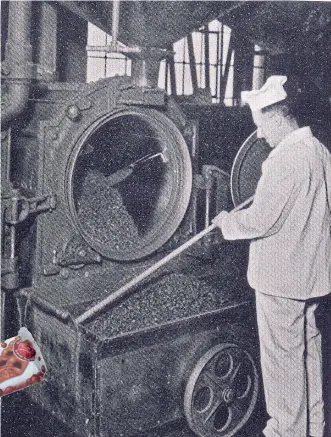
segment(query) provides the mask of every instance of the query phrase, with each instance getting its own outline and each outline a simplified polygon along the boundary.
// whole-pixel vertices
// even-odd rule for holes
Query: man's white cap
[[[278,76],[270,76],[260,90],[247,91],[243,91],[241,95],[242,102],[248,104],[253,112],[264,108],[281,101],[287,97],[286,91],[284,90],[283,85],[287,80],[287,76]]]

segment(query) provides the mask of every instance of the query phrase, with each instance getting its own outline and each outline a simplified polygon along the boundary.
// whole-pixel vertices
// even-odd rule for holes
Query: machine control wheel
[[[203,355],[196,365],[188,380],[184,396],[184,412],[191,430],[200,437],[230,437],[235,435],[249,419],[255,407],[258,395],[258,373],[253,359],[249,353],[236,345],[224,343],[216,346]]]

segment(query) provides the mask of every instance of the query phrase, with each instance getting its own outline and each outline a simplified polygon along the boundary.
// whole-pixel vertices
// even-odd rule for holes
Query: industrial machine
[[[240,92],[251,88],[253,68],[267,58],[266,74],[300,74],[312,78],[330,99],[330,6],[325,2],[139,2],[3,1],[2,20],[1,187],[1,229],[2,329],[11,337],[20,325],[29,328],[40,346],[48,368],[47,381],[24,391],[42,415],[47,412],[71,429],[63,437],[169,437],[166,431],[180,422],[188,428],[184,436],[211,437],[253,436],[251,425],[262,395],[253,295],[246,281],[247,243],[222,241],[221,233],[214,231],[122,295],[120,290],[206,228],[218,211],[239,205],[254,194],[262,164],[270,151],[268,145],[251,133],[254,129],[249,112],[238,106],[226,108],[221,104],[205,106],[205,99],[190,99],[190,105],[178,104],[186,99],[175,98],[176,84],[173,44],[216,18],[232,28],[231,47],[237,53],[233,60],[230,49],[221,70],[228,76],[233,61],[236,101],[240,101]],[[116,77],[86,84],[87,22],[112,35],[111,45],[87,48],[105,53],[124,53],[131,61],[131,77]],[[10,414],[2,421],[4,436],[44,437],[37,420],[26,405],[24,432],[6,433],[6,426],[24,419],[19,401],[22,392],[2,399]],[[325,405],[330,405],[330,331],[326,322]],[[171,97],[157,87],[160,60],[168,60]],[[188,51],[193,90],[199,96],[196,64],[193,48]],[[208,34],[204,26],[206,92],[212,69],[208,72]],[[260,67],[258,81],[254,87],[262,86],[265,71]],[[321,132],[329,123],[318,118]],[[109,304],[100,309],[99,303],[110,297]],[[330,134],[325,134],[322,141],[329,145]],[[331,429],[329,412],[325,429]],[[93,309],[93,317],[81,317]],[[330,299],[325,312],[330,314]]]
[[[221,169],[201,161],[198,122],[186,115],[175,101],[155,86],[152,76],[153,65],[142,65],[141,53],[131,78],[117,77],[89,84],[61,82],[40,83],[29,91],[27,116],[2,132],[3,170],[10,184],[3,184],[3,287],[8,290],[16,290],[18,325],[29,327],[41,348],[48,367],[47,382],[29,390],[28,395],[39,405],[65,423],[80,437],[147,436],[184,417],[193,433],[200,437],[230,437],[238,434],[251,417],[259,397],[258,346],[252,297],[246,281],[247,245],[240,243],[225,243],[218,232],[209,235],[133,289],[130,294],[83,323],[78,322],[80,315],[117,290],[209,224],[211,217],[221,210],[231,208],[229,175]],[[268,152],[253,135],[238,153],[232,173],[232,192],[235,205],[253,194],[261,163]],[[17,82],[9,82],[9,95],[24,91],[24,58],[15,73]],[[247,170],[255,163],[254,180],[247,178]]]
[[[34,110],[26,124],[11,141],[16,151],[14,161],[17,191],[13,201],[17,211],[6,224],[8,239],[12,236],[10,228],[16,229],[17,256],[22,266],[21,274],[25,287],[18,292],[19,322],[31,329],[42,348],[49,367],[48,382],[29,391],[29,395],[82,436],[132,436],[148,432],[185,416],[190,427],[199,436],[231,436],[241,429],[253,412],[258,396],[258,373],[253,308],[245,278],[247,252],[243,244],[222,242],[217,234],[210,236],[141,284],[131,295],[84,324],[74,323],[79,315],[195,234],[204,224],[206,216],[228,207],[229,180],[219,169],[205,165],[200,172],[197,163],[196,124],[186,118],[177,106],[159,90],[135,87],[131,79],[116,78],[88,85],[51,84],[33,100]],[[25,231],[19,234],[23,222]],[[34,260],[27,266],[26,259]]]
[[[225,173],[214,167],[202,166],[200,174],[197,159],[196,124],[186,118],[179,108],[159,90],[135,87],[131,79],[115,78],[88,85],[50,84],[34,101],[34,112],[11,144],[15,148],[16,186],[22,187],[16,195],[16,222],[7,223],[19,232],[18,223],[31,220],[26,232],[21,233],[17,255],[23,265],[27,258],[33,260],[33,269],[21,265],[25,286],[17,295],[20,324],[30,328],[42,349],[49,369],[47,382],[29,391],[34,401],[53,413],[81,436],[124,436],[145,435],[184,416],[193,432],[202,437],[235,435],[251,416],[257,401],[259,389],[254,311],[245,278],[247,249],[242,243],[224,243],[216,232],[135,288],[130,295],[85,323],[77,323],[78,316],[137,275],[203,228],[206,216],[231,206],[228,200],[229,181]]]

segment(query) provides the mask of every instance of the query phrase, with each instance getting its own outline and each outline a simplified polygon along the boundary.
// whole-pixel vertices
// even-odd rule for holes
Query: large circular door
[[[236,156],[232,167],[231,178],[231,192],[234,205],[237,206],[255,194],[257,184],[261,176],[262,171],[261,169],[263,163],[268,156],[272,149],[263,138],[257,138],[256,130],[248,137],[239,150]]]
[[[74,147],[67,170],[67,188],[70,209],[77,227],[85,240],[92,248],[107,258],[124,261],[137,260],[152,253],[163,245],[177,229],[186,211],[191,193],[192,175],[190,155],[183,136],[171,120],[163,114],[155,110],[138,108],[118,112],[105,116],[90,126]]]

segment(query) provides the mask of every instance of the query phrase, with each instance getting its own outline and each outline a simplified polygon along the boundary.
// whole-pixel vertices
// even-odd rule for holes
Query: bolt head
[[[224,402],[228,404],[232,403],[235,397],[235,390],[229,387],[223,391],[223,396]]]
[[[62,268],[60,272],[61,277],[65,278],[63,279],[68,279],[70,274],[69,269],[65,268]]]
[[[77,105],[73,104],[68,106],[66,112],[67,116],[70,120],[74,121],[78,120],[81,114],[81,112]]]

